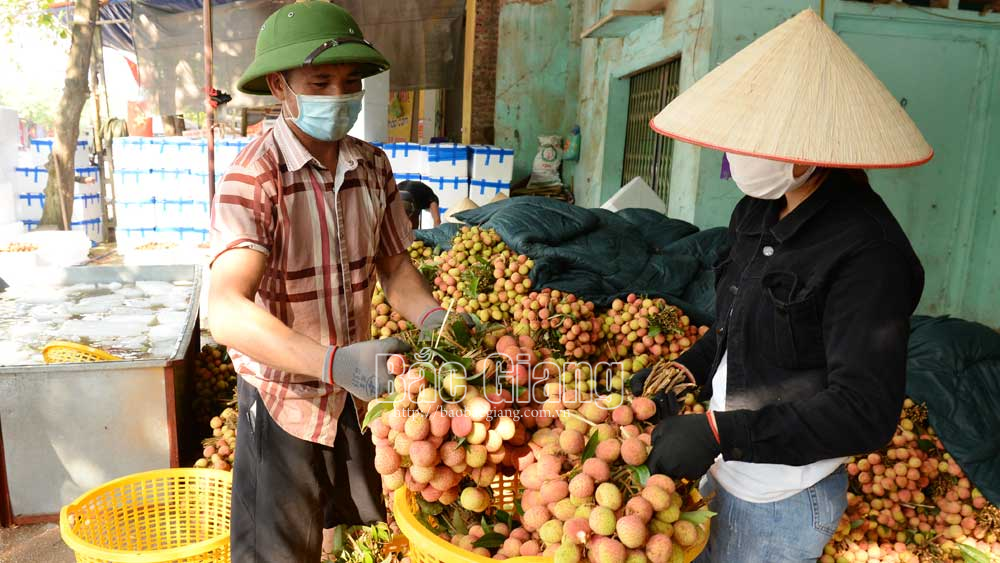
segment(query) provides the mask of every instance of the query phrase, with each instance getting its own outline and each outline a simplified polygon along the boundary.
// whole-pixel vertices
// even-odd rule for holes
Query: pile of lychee
[[[924,560],[963,562],[960,543],[988,554],[1000,555],[1000,512],[975,488],[926,422],[926,409],[906,398],[898,428],[889,445],[878,452],[850,459],[847,468],[850,478],[847,509],[833,538],[822,559],[824,563],[863,561],[890,563]]]
[[[434,295],[443,306],[453,305],[457,312],[475,314],[483,322],[507,321],[511,315],[511,307],[533,287],[529,275],[534,262],[527,257],[512,251],[494,230],[465,226],[455,236],[450,249],[433,258],[433,263],[437,270],[434,280],[435,289]]]
[[[225,347],[206,343],[195,360],[194,381],[195,396],[192,405],[194,413],[195,423],[200,426],[208,423],[215,413],[231,399],[236,385],[236,373]]]
[[[496,351],[504,356],[476,359],[472,374],[444,371],[433,376],[410,358],[394,360],[389,366],[397,376],[391,405],[371,420],[370,427],[376,448],[375,465],[387,493],[405,487],[419,499],[427,519],[447,509],[451,521],[457,511],[469,521],[468,533],[447,534],[437,527],[432,532],[469,551],[502,559],[525,555],[549,555],[559,563],[576,563],[585,559],[594,563],[665,563],[684,560],[684,550],[704,539],[706,530],[700,525],[709,514],[689,496],[690,486],[680,487],[666,475],[649,475],[644,464],[649,453],[652,426],[646,421],[656,413],[653,401],[603,391],[600,384],[583,384],[587,378],[581,365],[545,357],[534,349],[535,341],[523,335],[518,339],[508,336],[498,339]],[[495,514],[494,483],[506,476],[516,478],[520,492],[512,523],[494,523],[490,534],[503,536],[497,544],[477,545],[485,532],[479,518]],[[564,368],[572,374],[574,386],[563,385]]]
[[[600,350],[600,324],[595,313],[595,305],[591,302],[580,300],[575,295],[557,290],[547,288],[522,297],[513,309],[514,329],[515,334],[532,335],[539,343],[553,350],[558,357],[581,360],[596,358]]]
[[[203,457],[193,465],[197,468],[211,468],[230,471],[235,460],[236,438],[238,415],[236,405],[223,409],[220,415],[211,418],[209,422],[212,429],[212,437],[203,440]]]

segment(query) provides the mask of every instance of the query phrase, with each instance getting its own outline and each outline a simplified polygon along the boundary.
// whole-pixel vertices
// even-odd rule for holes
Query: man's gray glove
[[[447,313],[445,309],[440,307],[436,307],[427,311],[422,315],[419,323],[419,327],[421,332],[421,340],[434,339],[444,323]],[[475,322],[469,314],[465,313],[452,313],[448,318],[450,324],[455,322],[460,319],[464,322],[467,327],[471,328],[475,326]]]
[[[331,346],[328,351],[323,376],[325,382],[338,385],[356,397],[364,401],[369,401],[388,391],[394,376],[389,373],[387,365],[388,358],[393,354],[408,352],[411,346],[396,338],[385,339],[364,341],[341,347]]]

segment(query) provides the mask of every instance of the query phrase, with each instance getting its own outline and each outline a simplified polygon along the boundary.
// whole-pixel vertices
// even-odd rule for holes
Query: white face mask
[[[747,195],[758,199],[775,200],[780,198],[789,192],[803,185],[810,177],[817,167],[812,166],[804,173],[796,178],[793,173],[795,164],[755,157],[726,153],[726,157],[729,163],[731,175],[741,191]]]

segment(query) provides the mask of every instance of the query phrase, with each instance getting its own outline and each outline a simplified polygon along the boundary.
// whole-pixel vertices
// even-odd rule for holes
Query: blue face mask
[[[337,141],[345,137],[355,123],[360,113],[364,91],[343,95],[305,95],[297,94],[288,86],[289,91],[295,94],[299,116],[290,119],[296,126],[309,136],[322,141]]]

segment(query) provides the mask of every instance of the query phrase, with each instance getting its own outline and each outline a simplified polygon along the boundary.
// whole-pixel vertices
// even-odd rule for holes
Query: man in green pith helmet
[[[377,277],[395,309],[426,331],[440,327],[445,315],[406,253],[413,235],[386,156],[380,149],[347,135],[359,113],[363,96],[362,79],[389,69],[388,61],[367,41],[351,15],[335,4],[313,0],[286,5],[270,16],[260,30],[254,60],[237,85],[242,92],[275,96],[283,108],[273,128],[243,150],[221,183],[213,200],[210,326],[214,339],[228,347],[237,372],[240,421],[233,478],[231,541],[233,562],[319,562],[323,528],[383,520],[385,513],[371,439],[361,433],[355,400],[367,401],[386,391],[391,382],[386,363],[389,354],[404,351],[407,345],[397,339],[369,340],[371,299]]]

